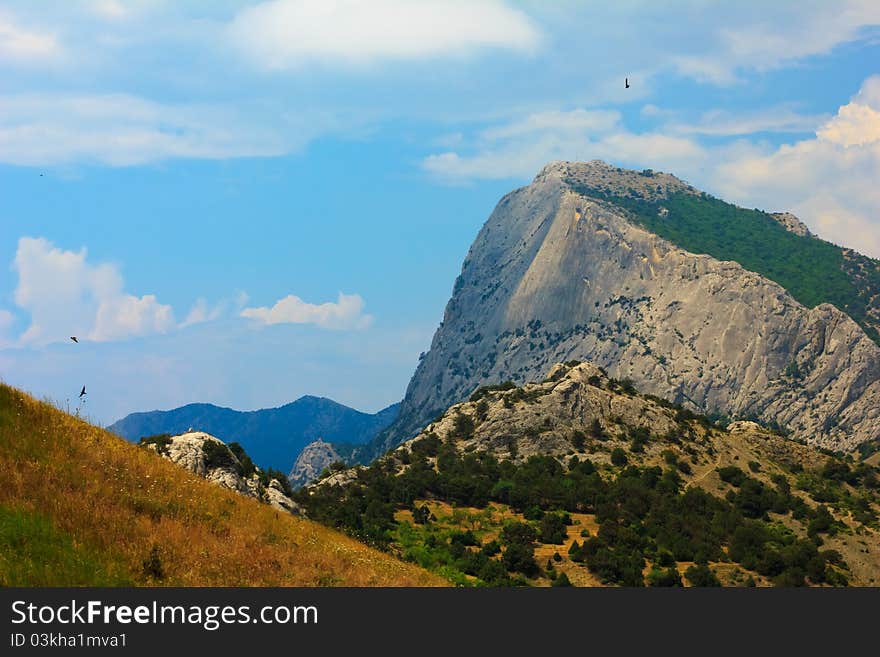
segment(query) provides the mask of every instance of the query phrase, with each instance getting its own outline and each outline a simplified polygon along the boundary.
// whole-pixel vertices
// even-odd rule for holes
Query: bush
[[[169,447],[172,442],[171,435],[166,433],[164,434],[160,434],[142,437],[140,439],[138,444],[143,447],[150,445],[154,445],[157,453],[168,456],[169,452]]]
[[[727,466],[723,467],[717,468],[721,480],[734,486],[737,487],[741,486],[744,481],[749,478],[744,471],[735,466]]]
[[[502,562],[507,570],[511,572],[519,572],[528,577],[532,577],[538,574],[540,568],[534,558],[534,547],[523,543],[511,543],[505,550],[502,556]]]
[[[621,467],[627,465],[628,459],[623,449],[617,446],[611,453],[611,462],[613,465]]]
[[[565,573],[560,573],[553,581],[551,584],[552,587],[573,587],[568,577]]]
[[[475,429],[475,424],[473,420],[470,416],[464,414],[459,411],[454,417],[452,433],[452,437],[455,439],[466,440],[472,437]]]
[[[237,459],[240,465],[239,474],[244,477],[250,477],[256,470],[256,466],[240,444],[236,442],[232,442],[228,444],[229,449]]]
[[[656,587],[682,587],[682,581],[678,570],[673,567],[671,567],[664,570],[654,569],[650,571],[647,577],[649,586]]]
[[[205,465],[208,469],[219,468],[226,468],[237,469],[237,465],[236,460],[229,447],[222,443],[212,440],[204,440],[202,444],[202,449]]]
[[[697,564],[689,567],[685,572],[685,577],[692,586],[697,587],[720,587],[721,584],[714,572],[705,564]]]
[[[154,544],[147,558],[143,560],[142,565],[144,575],[149,578],[156,580],[163,580],[165,576],[164,568],[162,563],[160,550],[158,545]]]
[[[539,529],[539,539],[542,543],[555,544],[563,544],[567,536],[564,520],[559,514],[553,513],[549,513],[544,515],[540,522]]]

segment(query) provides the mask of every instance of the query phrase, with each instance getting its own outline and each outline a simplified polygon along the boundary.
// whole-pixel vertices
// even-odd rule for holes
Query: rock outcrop
[[[288,477],[291,484],[294,488],[299,488],[317,479],[324,470],[332,464],[344,460],[343,456],[335,449],[334,445],[319,439],[307,445],[299,455]]]
[[[223,487],[264,502],[280,510],[299,515],[302,510],[286,493],[284,483],[275,478],[267,478],[259,468],[253,467],[253,472],[248,472],[236,454],[221,440],[207,433],[199,431],[191,431],[186,433],[145,443],[145,447],[152,450],[193,473]]]
[[[788,231],[800,236],[810,236],[811,233],[806,225],[796,216],[788,212],[771,213],[770,215],[775,219],[788,230]]]
[[[605,193],[661,198],[671,193],[700,194],[670,174],[623,171],[600,162],[582,163],[556,162],[545,167],[531,184],[503,197],[469,250],[440,327],[409,385],[398,421],[373,444],[374,456],[411,437],[447,407],[467,398],[478,386],[510,380],[519,384],[540,379],[552,363],[574,359],[591,361],[618,379],[631,379],[639,389],[703,413],[716,413],[783,427],[796,438],[831,449],[851,449],[862,442],[880,437],[880,348],[853,319],[829,303],[807,309],[778,284],[734,263],[686,251],[635,223],[622,208],[602,198]],[[574,191],[580,184],[599,191],[594,198]]]

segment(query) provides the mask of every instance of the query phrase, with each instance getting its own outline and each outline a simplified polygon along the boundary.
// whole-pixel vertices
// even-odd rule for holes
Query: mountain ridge
[[[160,434],[182,434],[192,428],[214,435],[226,442],[239,442],[257,463],[286,472],[290,470],[302,449],[311,442],[319,438],[353,444],[366,443],[395,418],[400,403],[393,404],[374,414],[363,413],[328,398],[309,395],[305,395],[293,401],[277,407],[247,411],[242,411],[207,403],[192,403],[169,410],[132,413],[110,425],[107,429],[131,441],[136,441],[145,436]]]
[[[718,238],[713,250],[731,249],[728,236],[742,230],[796,245],[793,257],[764,262],[760,244],[753,260],[784,278],[814,264],[800,252],[850,252],[794,230],[778,217],[725,204],[667,173],[629,171],[595,161],[588,163],[553,162],[544,167],[531,184],[503,196],[469,250],[431,347],[410,381],[397,421],[360,452],[364,462],[410,437],[446,406],[465,399],[476,387],[510,379],[518,384],[537,379],[550,362],[578,359],[594,361],[619,378],[631,378],[648,392],[689,405],[692,409],[784,426],[798,437],[834,449],[849,449],[880,434],[880,349],[868,333],[880,312],[873,284],[880,279],[880,262],[858,255],[859,280],[847,269],[826,292],[860,304],[862,326],[839,308],[825,300],[808,308],[777,282],[736,262],[689,251],[647,227],[643,209],[656,207],[655,231],[668,215],[676,220],[663,227],[668,234],[683,225],[698,244]],[[853,301],[853,290],[868,297]],[[682,208],[669,203],[683,197]],[[807,287],[799,293],[806,297],[814,291]]]

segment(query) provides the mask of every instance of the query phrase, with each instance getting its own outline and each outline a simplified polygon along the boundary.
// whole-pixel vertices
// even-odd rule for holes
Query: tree
[[[622,467],[628,464],[628,459],[623,449],[619,447],[612,449],[611,456],[611,463],[616,466]]]
[[[534,558],[534,547],[523,543],[512,543],[507,547],[502,556],[502,561],[507,570],[513,572],[519,572],[528,577],[535,576],[539,571],[539,567]]]
[[[685,577],[692,586],[697,587],[720,587],[721,584],[714,572],[705,564],[698,564],[689,567],[685,572]]]
[[[649,572],[648,577],[648,584],[653,587],[682,587],[682,581],[678,569],[671,567],[664,570],[656,569],[656,568]]]
[[[553,581],[551,584],[552,587],[569,587],[573,586],[570,581],[568,577],[565,573],[560,573]]]
[[[539,525],[539,538],[542,543],[559,544],[563,544],[566,538],[566,530],[563,517],[556,513],[547,513],[542,518]]]

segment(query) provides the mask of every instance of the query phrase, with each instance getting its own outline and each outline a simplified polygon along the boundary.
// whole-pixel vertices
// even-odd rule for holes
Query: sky
[[[297,0],[192,2],[164,0],[1,0],[0,22],[0,380],[75,410],[82,385],[88,391],[81,413],[103,425],[132,412],[206,402],[242,409],[278,406],[305,394],[322,395],[370,413],[401,399],[421,352],[428,349],[468,247],[501,195],[530,181],[548,161],[602,159],[620,166],[668,171],[721,198],[748,207],[793,212],[823,238],[880,258],[880,4],[874,0],[742,2],[423,0]]]

